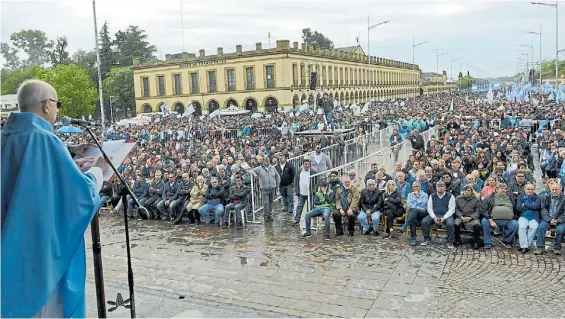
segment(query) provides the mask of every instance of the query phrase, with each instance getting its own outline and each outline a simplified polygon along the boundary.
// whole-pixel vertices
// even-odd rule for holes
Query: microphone
[[[99,126],[101,125],[94,122],[90,122],[85,120],[79,119],[74,119],[67,116],[65,116],[61,118],[61,123],[65,126],[72,124],[80,126]]]

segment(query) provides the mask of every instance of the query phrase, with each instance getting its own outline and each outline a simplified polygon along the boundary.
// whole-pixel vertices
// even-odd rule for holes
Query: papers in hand
[[[102,146],[107,155],[110,159],[113,165],[117,168],[124,161],[127,156],[131,151],[135,145],[135,143],[126,143],[125,140],[116,140],[114,141],[108,141],[103,143]],[[94,163],[99,157],[102,157],[102,153],[97,146],[90,147],[92,148],[87,149],[84,155],[86,157],[91,157],[94,159]],[[114,173],[110,167],[104,173],[103,180],[108,182]],[[79,158],[78,155],[75,159]]]

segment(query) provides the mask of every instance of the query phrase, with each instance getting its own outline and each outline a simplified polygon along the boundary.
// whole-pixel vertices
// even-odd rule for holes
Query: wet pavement
[[[275,220],[272,225],[250,224],[241,230],[232,229],[224,230],[208,225],[197,227],[185,225],[173,226],[164,221],[133,220],[130,224],[131,249],[138,317],[174,317],[186,311],[197,311],[184,316],[203,317],[456,317],[563,317],[565,306],[561,298],[565,293],[565,264],[563,256],[524,254],[495,245],[491,250],[475,250],[466,247],[448,250],[441,232],[428,247],[410,247],[407,239],[400,235],[386,241],[380,237],[364,236],[356,232],[354,237],[334,237],[333,224],[331,241],[324,241],[323,230],[313,231],[313,237],[303,240],[299,239],[300,229],[292,224],[291,215],[283,214],[281,205],[277,202]],[[127,266],[123,218],[113,215],[106,215],[101,218],[102,253],[107,301],[116,302],[118,293],[128,299]],[[87,249],[87,288],[88,316],[97,316],[91,249]],[[129,317],[129,310],[118,306],[108,317]],[[86,233],[87,247],[90,247],[90,233]]]
[[[195,310],[207,317],[428,317],[540,317],[561,317],[565,310],[565,305],[560,298],[565,291],[565,266],[563,258],[551,254],[540,256],[520,253],[497,246],[491,250],[473,250],[469,248],[447,249],[440,235],[429,247],[410,247],[404,236],[388,240],[373,236],[333,237],[330,242],[323,241],[323,229],[308,239],[300,241],[298,228],[291,226],[290,216],[279,213],[273,226],[249,225],[244,230],[224,230],[211,226],[190,227],[186,225],[172,226],[163,221],[132,221],[130,231],[138,317],[171,317],[188,310]],[[101,221],[106,299],[115,302],[117,293],[128,299],[126,248],[124,242],[123,219],[116,216],[103,216]],[[96,316],[91,254],[88,248],[88,315]],[[110,313],[109,317],[129,317],[129,310],[121,307]]]

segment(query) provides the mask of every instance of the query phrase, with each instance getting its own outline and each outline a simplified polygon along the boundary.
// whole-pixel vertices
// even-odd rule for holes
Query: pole
[[[437,48],[436,51],[436,94],[438,93],[439,81],[438,83],[437,79],[439,76],[439,53]]]
[[[540,59],[539,70],[540,82],[539,84],[541,88],[541,22],[540,24]]]
[[[113,96],[110,96],[109,103],[110,101],[110,122],[112,125],[113,121],[113,112],[112,108]]]
[[[559,60],[559,11],[558,9],[559,1],[555,0],[555,89],[557,93],[557,89],[559,86],[559,77],[558,72],[559,72],[558,68]]]
[[[99,318],[107,318],[106,307],[106,303],[103,270],[101,252],[100,234],[99,227],[99,210],[94,216],[90,225],[91,229],[93,256],[95,283],[97,303],[98,315]]]
[[[453,72],[452,74],[453,68],[453,60],[451,60],[450,72],[450,76],[453,81]],[[454,93],[452,91],[452,85],[450,85],[450,94]]]
[[[369,77],[369,73],[371,73],[371,64],[370,45],[370,22],[369,20],[370,18],[368,14],[367,23],[368,30],[367,34],[368,44],[367,50],[368,48],[368,62],[367,81]],[[369,84],[369,82],[366,83]],[[367,86],[369,86],[368,84]]]
[[[94,28],[95,34],[95,47],[97,59],[98,82],[99,86],[99,92],[100,108],[101,112],[102,128],[105,132],[105,127],[104,106],[103,95],[102,82],[101,67],[101,63],[99,51],[98,38],[97,24],[96,17],[96,7],[95,0],[92,1],[93,9]]]

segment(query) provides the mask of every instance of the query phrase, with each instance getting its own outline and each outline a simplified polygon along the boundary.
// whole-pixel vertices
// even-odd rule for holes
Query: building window
[[[303,87],[305,86],[307,82],[307,78],[306,69],[304,64],[301,64],[300,69],[301,67],[301,87]]]
[[[191,94],[195,94],[199,93],[199,92],[198,73],[194,72],[195,73],[191,73]]]
[[[328,84],[330,87],[333,86],[333,81],[332,72],[333,74],[332,69],[333,69],[330,65],[330,68],[329,66],[327,70],[328,72]]]
[[[143,93],[143,97],[149,97],[150,95],[149,81],[148,77],[143,77],[142,80]]]
[[[164,96],[165,94],[165,87],[164,76],[159,76],[157,77],[158,81],[158,96]]]
[[[297,87],[298,85],[298,69],[297,64],[293,64],[292,68],[293,76],[293,87]]]
[[[340,86],[343,86],[344,84],[344,77],[343,68],[338,69],[340,70],[339,80],[340,82]]]
[[[253,90],[255,89],[254,74],[254,68],[252,67],[247,67],[245,68],[246,78],[246,90]]]
[[[275,83],[274,66],[272,65],[267,65],[269,66],[265,66],[266,80],[266,87],[269,88],[275,88]]]
[[[217,91],[216,80],[216,71],[208,71],[208,92],[215,92]]]
[[[181,75],[180,74],[176,74],[173,76],[174,82],[174,94],[177,95],[181,95],[182,93],[181,79]]]
[[[235,73],[234,69],[228,69],[226,74],[227,80],[227,91],[235,91]]]

